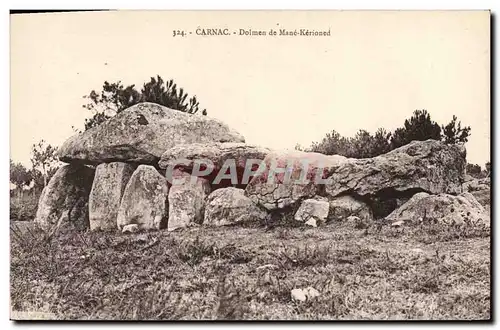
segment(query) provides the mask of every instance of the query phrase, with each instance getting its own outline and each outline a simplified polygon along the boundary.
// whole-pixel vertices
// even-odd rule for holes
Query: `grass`
[[[36,213],[39,199],[41,192],[37,191],[33,189],[32,191],[18,191],[20,190],[11,191],[10,206],[10,221],[30,221],[34,220]]]
[[[316,228],[275,227],[269,230],[261,228],[212,228],[196,227],[174,232],[159,231],[125,235],[96,232],[65,232],[49,237],[29,226],[11,228],[11,319],[28,318],[114,320],[194,320],[201,319],[270,320],[284,319],[369,320],[381,319],[484,320],[490,318],[490,228],[457,226],[447,227],[436,224],[399,228],[383,225],[373,225],[361,228],[345,223]],[[309,286],[316,288],[321,294],[316,299],[303,302],[292,301],[290,290]]]

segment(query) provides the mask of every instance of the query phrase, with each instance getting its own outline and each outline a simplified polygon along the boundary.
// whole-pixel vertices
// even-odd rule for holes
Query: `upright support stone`
[[[34,222],[38,224],[43,229],[49,231],[68,224],[72,226],[76,229],[85,229],[89,227],[88,206],[89,195],[91,188],[94,174],[94,170],[86,166],[70,164],[62,166],[52,177],[47,185],[43,190],[42,194],[39,200],[37,212]]]
[[[89,200],[89,217],[91,230],[109,230],[117,228],[117,216],[124,190],[134,170],[134,166],[130,164],[119,162],[104,163],[97,166],[94,180]]]
[[[170,188],[168,197],[169,205],[168,230],[171,231],[180,228],[186,227],[193,223],[201,224],[203,221],[205,204],[205,200],[211,189],[208,180],[197,177],[193,177],[188,173],[183,172],[179,170],[175,170],[173,176],[174,180]]]
[[[133,173],[125,189],[117,216],[117,223],[120,230],[126,226],[133,224],[137,225],[138,229],[161,229],[166,227],[168,216],[168,187],[166,178],[161,175],[153,166],[145,165],[140,165]]]

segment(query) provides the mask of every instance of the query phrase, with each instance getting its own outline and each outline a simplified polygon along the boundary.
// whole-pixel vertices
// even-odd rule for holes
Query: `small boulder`
[[[361,222],[361,218],[360,218],[356,216],[348,216],[346,220],[346,222],[353,224],[355,224],[359,222],[360,220]]]
[[[203,225],[220,226],[237,224],[254,222],[258,223],[266,219],[267,213],[256,206],[248,197],[244,195],[244,190],[231,187],[221,188],[214,191],[207,197]]]
[[[45,188],[44,188],[40,197],[34,222],[45,231],[54,230],[65,224],[70,225],[79,230],[83,230],[89,228],[88,207],[88,202],[95,170],[86,166],[75,164],[61,166],[52,177]]]
[[[329,211],[329,205],[328,201],[319,199],[305,199],[301,204],[299,208],[295,214],[294,219],[316,227],[318,222],[321,223],[325,223],[327,219]]]
[[[373,223],[373,219],[361,218],[357,216],[352,216],[352,215],[343,220],[344,224],[351,228],[356,229],[364,229],[369,228],[372,223]]]
[[[122,233],[134,233],[139,231],[139,227],[138,224],[128,224],[130,225],[125,225],[122,230]]]
[[[316,218],[311,218],[304,223],[304,224],[309,226],[317,228],[315,227],[319,226],[317,225],[317,221]]]
[[[291,292],[291,296],[292,300],[296,301],[305,302],[307,299],[307,297],[305,293],[302,289],[292,289]]]
[[[385,219],[391,222],[393,226],[407,222],[416,224],[429,222],[436,223],[442,223],[451,225],[456,224],[462,225],[463,224],[473,225],[478,224],[490,225],[489,217],[484,209],[470,193],[463,193],[457,196],[445,194],[431,195],[424,193],[417,193],[406,203],[394,211]]]
[[[89,199],[89,217],[91,230],[106,230],[117,229],[117,215],[125,188],[135,168],[133,165],[121,162],[115,162],[111,163],[102,163],[96,167],[95,177]]]
[[[404,225],[404,221],[400,220],[398,220],[391,223],[392,228],[393,227],[400,227]]]
[[[345,221],[348,217],[353,216],[358,217],[367,221],[373,221],[373,215],[371,210],[367,204],[348,195],[336,197],[330,199],[329,204],[329,214],[328,219],[334,221]]]
[[[319,291],[312,287],[308,287],[304,289],[306,295],[309,300],[319,297],[320,295]]]
[[[173,174],[174,181],[170,187],[168,198],[169,211],[168,212],[168,231],[172,231],[176,229],[190,226],[192,224],[200,224],[203,222],[205,205],[205,200],[211,189],[208,180],[201,178],[193,177],[188,173],[177,170],[175,170]]]
[[[168,198],[169,190],[166,178],[161,175],[153,166],[147,165],[140,165],[133,173],[125,189],[118,212],[117,221],[118,229],[130,224],[137,224],[139,228],[144,230],[165,228],[167,224],[168,214]]]
[[[319,291],[312,287],[306,287],[308,288],[300,289],[295,289],[291,290],[291,296],[292,300],[297,301],[304,302],[308,300],[312,300],[320,296],[320,295]]]

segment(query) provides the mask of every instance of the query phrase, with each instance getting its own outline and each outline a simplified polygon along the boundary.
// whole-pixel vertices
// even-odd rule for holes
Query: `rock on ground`
[[[187,173],[177,170],[175,170],[173,175],[175,180],[184,180],[184,183],[173,183],[170,187],[168,198],[169,211],[168,212],[168,231],[172,231],[176,229],[186,227],[192,224],[201,224],[203,221],[205,205],[205,200],[211,189],[208,180],[202,178],[194,177]]]
[[[349,161],[345,157],[337,155],[329,156],[317,153],[313,153],[297,151],[290,152],[271,152],[264,160],[265,170],[260,174],[255,176],[246,187],[245,194],[251,198],[254,202],[270,210],[284,209],[295,204],[301,200],[313,197],[320,194],[325,185],[315,178],[323,179],[330,175],[333,171],[343,163]],[[273,171],[273,169],[285,169],[288,168],[286,176],[283,172]],[[267,180],[270,176],[271,180]]]
[[[311,224],[314,228],[319,223],[324,223],[327,221],[329,210],[329,204],[327,200],[309,199],[305,199],[301,204],[294,216],[294,220]]]
[[[305,293],[302,289],[292,289],[291,292],[291,296],[292,300],[297,301],[305,302],[307,299],[307,297]]]
[[[373,219],[359,218],[361,217],[351,215],[346,218],[343,222],[345,224],[349,227],[350,227],[354,229],[365,229],[369,227],[372,223]]]
[[[391,222],[400,222],[417,224],[420,223],[440,223],[452,225],[456,224],[460,225],[465,224],[470,225],[481,224],[490,225],[490,219],[484,208],[479,204],[472,194],[466,192],[457,196],[446,194],[431,195],[426,193],[417,193],[406,203],[394,211],[385,219]]]
[[[303,302],[307,300],[311,300],[316,298],[320,296],[320,295],[319,291],[312,287],[306,287],[308,288],[300,289],[295,289],[291,290],[291,296],[292,300],[297,301]]]
[[[318,226],[316,218],[312,217],[310,218],[305,222],[305,226],[306,225],[313,227],[317,227]]]
[[[133,173],[125,189],[118,212],[117,221],[118,228],[123,228],[128,225],[135,224],[142,230],[166,228],[168,217],[168,198],[169,190],[166,178],[161,175],[153,166],[145,165],[140,165]]]
[[[139,226],[136,224],[131,224],[123,226],[122,233],[134,233],[139,231]]]
[[[329,178],[331,182],[326,187],[326,195],[330,198],[345,193],[355,193],[361,196],[368,196],[397,197],[403,193],[413,192],[414,193],[423,191],[435,194],[444,193],[457,194],[461,192],[461,185],[464,180],[465,170],[465,147],[456,145],[448,145],[442,142],[433,140],[415,141],[377,157],[364,159],[351,159],[335,169]]]
[[[34,222],[45,230],[57,229],[61,225],[70,225],[80,230],[89,228],[88,209],[88,201],[94,175],[94,169],[80,165],[73,164],[63,166],[56,171],[44,189],[39,200],[37,212]]]
[[[106,230],[117,229],[117,216],[123,194],[126,186],[135,169],[133,165],[121,162],[114,162],[112,163],[104,163],[97,166],[91,192],[89,199],[89,217],[91,230]]]
[[[219,120],[205,116],[189,114],[152,103],[139,103],[121,112],[98,126],[76,135],[67,140],[58,150],[59,160],[66,162],[82,162],[88,164],[96,164],[117,161],[156,165],[162,154],[167,150],[179,144],[225,142],[244,142],[244,138]]]
[[[369,206],[365,203],[354,198],[354,197],[347,195],[335,197],[330,200],[329,203],[330,212],[329,213],[328,219],[334,221],[344,221],[350,216],[355,216],[366,221],[370,221],[373,220],[373,215],[371,210]]]
[[[231,187],[221,188],[214,191],[207,197],[203,225],[220,226],[255,222],[258,223],[265,220],[267,216],[266,212],[260,209],[246,196],[244,194],[244,190]]]
[[[245,188],[248,183],[254,176],[250,174],[257,169],[259,164],[271,151],[267,148],[249,145],[242,143],[195,143],[187,145],[178,145],[164,152],[159,162],[159,167],[165,169],[168,167],[181,167],[183,171],[209,180],[212,186],[223,187],[231,186]],[[245,169],[248,165],[247,175],[245,177]],[[232,174],[229,178],[222,174]],[[182,161],[182,165],[178,164]]]

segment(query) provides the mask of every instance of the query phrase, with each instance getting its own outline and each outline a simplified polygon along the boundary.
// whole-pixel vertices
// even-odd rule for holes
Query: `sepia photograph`
[[[107,10],[46,12],[10,11],[10,231],[10,320],[103,321],[277,321],[492,321],[491,130],[492,13],[488,10],[258,10],[183,10]]]

